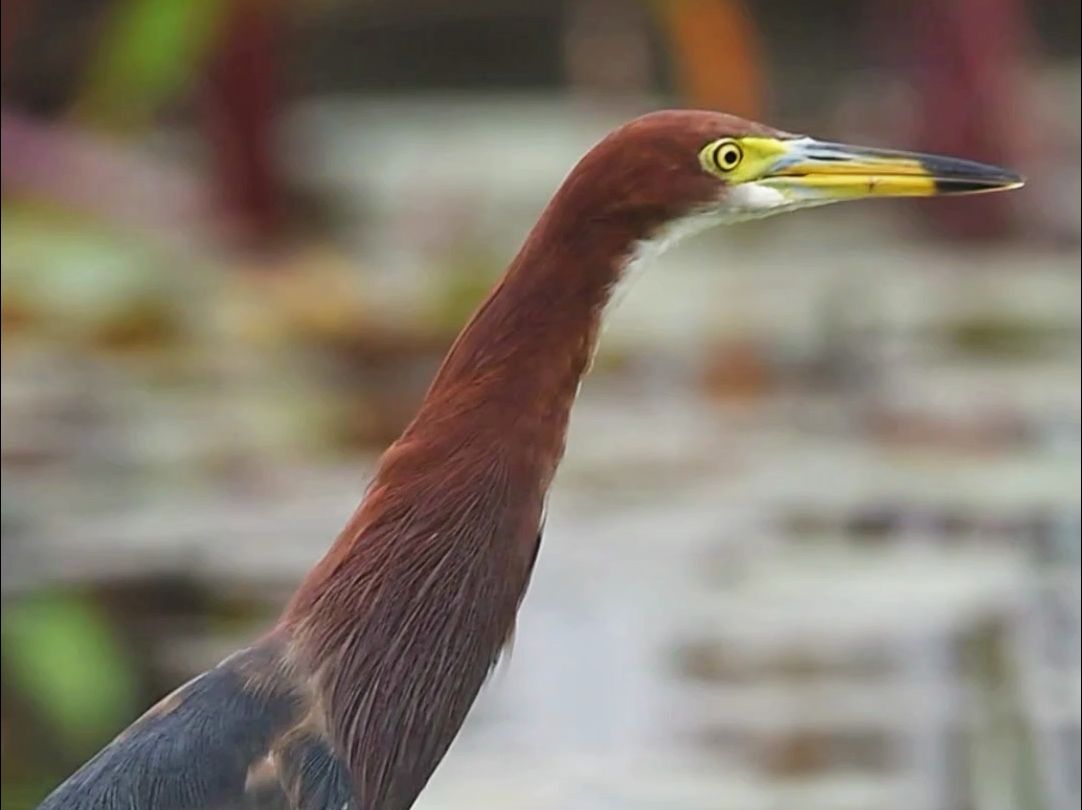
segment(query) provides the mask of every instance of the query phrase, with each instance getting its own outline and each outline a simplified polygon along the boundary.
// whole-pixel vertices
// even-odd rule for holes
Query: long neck
[[[640,234],[634,223],[582,221],[553,204],[541,218],[506,273],[455,341],[403,441],[451,428],[479,430],[498,425],[503,442],[519,446],[528,441],[553,469],[560,458],[570,410],[582,378],[594,353],[603,311]]]
[[[507,273],[455,342],[412,424],[383,457],[367,495],[330,550],[305,579],[283,616],[283,629],[295,639],[295,659],[315,685],[334,743],[348,764],[353,785],[364,806],[408,807],[447,748],[510,634],[537,552],[544,497],[562,453],[570,406],[594,348],[602,310],[639,233],[634,228],[572,219],[569,206],[550,205]]]
[[[441,531],[483,500],[489,502],[485,520],[503,520],[499,512],[516,513],[525,531],[536,532],[544,496],[562,456],[570,410],[594,350],[603,310],[642,232],[634,223],[586,222],[556,195],[505,274],[454,342],[412,423],[382,457],[366,497],[323,560],[312,571],[287,610],[287,621],[306,613],[342,565],[364,568],[375,561],[381,547],[397,544],[430,526]]]

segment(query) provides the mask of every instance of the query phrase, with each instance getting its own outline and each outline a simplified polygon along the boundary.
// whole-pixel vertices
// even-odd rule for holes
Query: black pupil
[[[723,151],[723,161],[725,165],[730,166],[734,164],[737,158],[735,149],[728,148]]]

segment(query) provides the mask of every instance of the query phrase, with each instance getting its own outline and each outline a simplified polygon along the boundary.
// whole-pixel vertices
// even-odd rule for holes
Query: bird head
[[[1023,178],[999,167],[955,158],[821,141],[716,112],[672,109],[643,116],[615,130],[588,153],[568,180],[569,192],[590,207],[580,206],[582,215],[598,222],[630,217],[643,238],[676,221],[696,220],[701,226],[753,219],[793,210],[849,200],[890,197],[923,197],[988,192],[1021,187]]]

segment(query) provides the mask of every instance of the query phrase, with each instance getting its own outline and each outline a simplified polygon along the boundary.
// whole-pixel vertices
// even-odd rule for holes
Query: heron
[[[273,627],[262,637],[161,699],[45,799],[41,810],[184,810],[269,806],[311,810],[405,810],[413,805],[448,749],[509,640],[542,542],[547,494],[563,455],[570,414],[616,288],[668,244],[704,228],[847,200],[967,194],[1018,188],[1024,179],[1002,168],[950,157],[853,146],[793,134],[711,110],[664,110],[643,115],[615,129],[589,150],[564,179],[504,273],[453,343],[410,424],[381,457],[364,497],[328,551],[303,580]]]

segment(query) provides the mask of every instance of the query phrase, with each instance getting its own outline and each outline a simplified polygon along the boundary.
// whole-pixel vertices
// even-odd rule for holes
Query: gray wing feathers
[[[191,681],[155,706],[48,796],[38,810],[225,810],[257,808],[300,810],[341,810],[350,802],[348,776],[324,738],[301,725],[309,713],[305,702],[281,675],[273,652],[255,647],[234,656]]]

